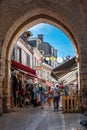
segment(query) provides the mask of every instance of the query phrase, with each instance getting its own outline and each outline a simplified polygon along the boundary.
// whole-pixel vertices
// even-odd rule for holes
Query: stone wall
[[[4,99],[0,101],[0,108],[2,108],[3,101],[4,101],[4,109],[6,106],[6,111],[9,111],[10,107],[10,94],[9,86],[10,84],[9,65],[7,65],[7,61],[11,62],[10,61],[10,57],[11,57],[12,50],[17,39],[24,31],[30,27],[31,27],[36,24],[42,22],[48,23],[60,28],[61,29],[67,34],[72,41],[76,51],[76,54],[78,54],[80,61],[79,59],[80,69],[80,79],[81,91],[85,83],[87,82],[87,79],[84,80],[84,74],[87,78],[87,64],[86,60],[87,50],[87,6],[87,0],[45,0],[47,1],[39,0],[8,0],[1,0],[0,3],[0,50],[0,78],[0,97],[4,97],[2,98]],[[4,80],[4,84],[3,82]]]

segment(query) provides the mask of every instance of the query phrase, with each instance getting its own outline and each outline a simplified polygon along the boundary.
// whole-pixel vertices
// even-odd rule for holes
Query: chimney
[[[43,41],[43,34],[39,34],[38,37],[41,41],[42,43]]]
[[[32,33],[29,31],[25,32],[24,33],[24,39],[26,43],[31,35],[32,37]]]

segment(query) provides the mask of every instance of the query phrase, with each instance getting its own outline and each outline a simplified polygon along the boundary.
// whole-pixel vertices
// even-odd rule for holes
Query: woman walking
[[[47,101],[50,109],[52,101],[53,97],[53,92],[49,86],[47,94]]]
[[[40,96],[41,108],[42,110],[44,107],[45,97],[45,93],[43,87],[41,87],[40,92]]]

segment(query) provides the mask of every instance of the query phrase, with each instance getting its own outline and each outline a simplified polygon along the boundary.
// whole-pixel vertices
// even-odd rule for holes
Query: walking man
[[[56,85],[55,87],[54,85],[53,92],[53,100],[54,108],[54,112],[57,108],[58,111],[59,105],[60,93],[60,89],[58,85]]]

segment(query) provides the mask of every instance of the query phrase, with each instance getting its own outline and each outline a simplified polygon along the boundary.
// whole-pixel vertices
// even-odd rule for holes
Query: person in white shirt
[[[60,92],[60,89],[58,85],[57,85],[53,87],[53,98],[54,110],[58,109],[56,110],[58,110],[59,106]]]

